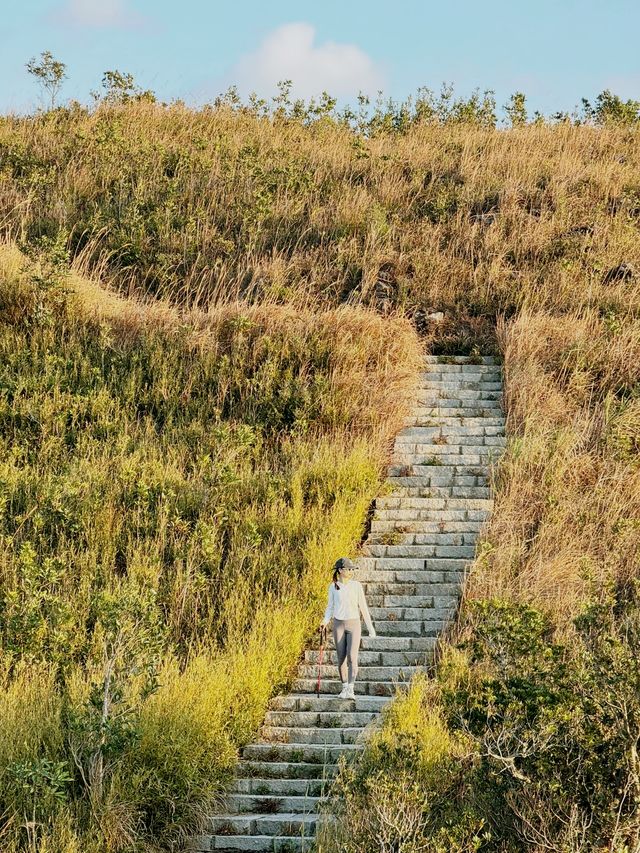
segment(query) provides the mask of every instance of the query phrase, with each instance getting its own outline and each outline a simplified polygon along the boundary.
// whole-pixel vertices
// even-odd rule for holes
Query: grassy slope
[[[498,480],[495,515],[470,583],[463,617],[435,681],[417,685],[345,789],[354,832],[341,849],[378,850],[376,833],[405,838],[406,850],[565,850],[632,849],[638,832],[637,704],[633,662],[638,650],[634,585],[638,562],[638,278],[612,279],[606,273],[623,261],[640,270],[638,132],[624,128],[526,127],[503,133],[471,126],[417,127],[404,134],[361,139],[323,119],[310,128],[219,110],[200,113],[135,105],[127,108],[30,120],[5,120],[0,129],[0,211],[12,234],[23,237],[64,228],[81,263],[98,268],[119,287],[138,286],[188,303],[233,305],[240,295],[264,305],[323,306],[363,302],[392,314],[435,308],[446,311],[445,323],[427,329],[426,343],[443,351],[493,347],[505,355],[509,427],[513,438]]]
[[[42,269],[8,248],[1,255],[0,489],[1,587],[0,792],[4,849],[31,841],[46,850],[129,849],[134,842],[165,845],[194,830],[234,763],[236,747],[254,735],[273,689],[285,682],[315,621],[330,562],[357,544],[389,440],[402,416],[402,400],[416,365],[417,342],[407,323],[384,321],[357,308],[318,313],[236,306],[206,315],[182,314],[168,306],[138,307],[74,275],[45,290]]]

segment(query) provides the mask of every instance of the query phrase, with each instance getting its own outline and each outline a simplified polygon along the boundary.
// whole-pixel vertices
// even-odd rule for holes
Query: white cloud
[[[255,52],[243,56],[231,72],[231,82],[237,84],[242,92],[256,91],[260,95],[270,95],[275,91],[277,82],[283,80],[293,80],[293,96],[306,98],[319,95],[325,90],[336,97],[353,96],[360,92],[373,93],[384,86],[384,76],[379,66],[357,45],[327,41],[316,45],[316,30],[310,23],[300,22],[284,24],[268,34]]]
[[[66,0],[63,6],[56,11],[55,16],[59,22],[81,27],[96,28],[117,28],[124,29],[137,28],[145,23],[144,18],[133,10],[129,8],[125,0]]]

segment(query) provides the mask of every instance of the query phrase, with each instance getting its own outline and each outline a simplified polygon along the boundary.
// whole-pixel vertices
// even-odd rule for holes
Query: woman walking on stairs
[[[320,627],[325,628],[333,617],[333,637],[337,656],[340,679],[343,686],[338,698],[355,699],[354,686],[358,670],[358,657],[361,638],[361,613],[367,628],[369,636],[375,637],[376,633],[371,619],[361,583],[353,578],[352,574],[356,566],[349,558],[339,558],[334,565],[333,580],[329,587],[327,607]]]

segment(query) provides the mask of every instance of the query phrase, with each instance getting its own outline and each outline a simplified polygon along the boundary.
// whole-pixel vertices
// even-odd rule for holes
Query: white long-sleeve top
[[[371,619],[361,583],[353,578],[345,582],[331,583],[328,590],[328,604],[324,615],[323,624],[327,624],[332,617],[339,620],[347,620],[360,619],[361,613],[370,636],[377,636]]]

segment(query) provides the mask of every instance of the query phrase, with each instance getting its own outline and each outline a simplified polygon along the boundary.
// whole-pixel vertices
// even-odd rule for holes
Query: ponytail
[[[335,569],[333,573],[333,582],[336,589],[337,590],[339,590],[338,582],[338,578],[341,574],[339,569]]]

